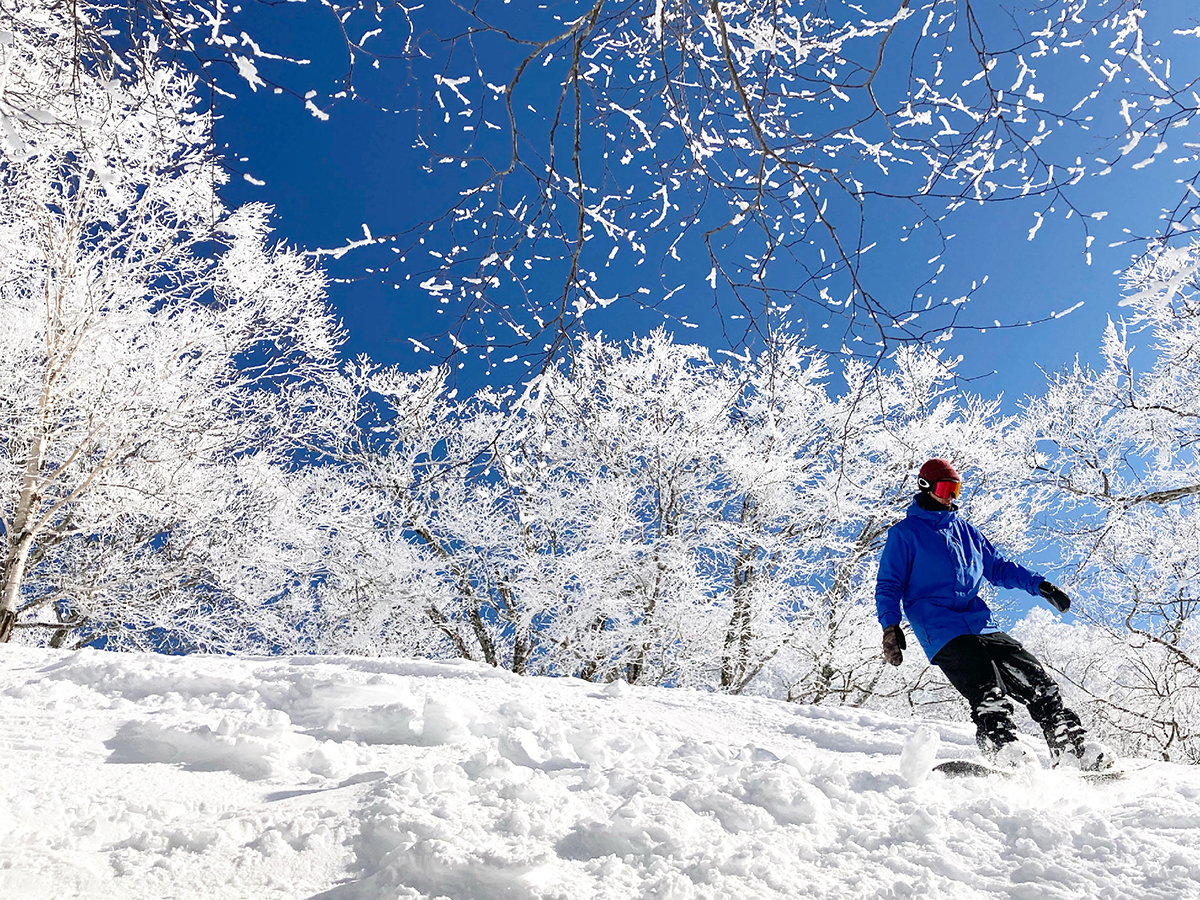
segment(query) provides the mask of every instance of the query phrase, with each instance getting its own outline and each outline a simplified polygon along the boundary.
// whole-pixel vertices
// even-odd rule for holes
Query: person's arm
[[[893,527],[889,532],[880,560],[875,591],[877,617],[880,624],[884,629],[902,622],[902,600],[911,570],[911,548],[899,528]]]
[[[1045,579],[1043,575],[1008,559],[1001,554],[982,533],[975,529],[980,538],[984,556],[984,577],[995,586],[1010,589],[1020,589],[1032,595],[1038,595],[1040,585]]]
[[[877,618],[883,628],[882,647],[884,658],[891,666],[900,666],[903,660],[903,652],[906,648],[906,640],[900,623],[902,615],[902,600],[911,569],[911,548],[898,529],[893,528],[889,533],[881,559],[876,585]]]
[[[987,539],[980,534],[985,556],[985,577],[992,583],[998,586],[1008,588],[1019,588],[1035,596],[1039,595],[1045,599],[1060,612],[1069,611],[1071,604],[1070,598],[1062,589],[1045,579],[1043,575],[1004,558]]]

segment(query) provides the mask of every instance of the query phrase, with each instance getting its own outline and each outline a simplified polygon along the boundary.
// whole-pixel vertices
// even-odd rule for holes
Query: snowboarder
[[[989,608],[978,593],[984,579],[1002,588],[1018,588],[1043,597],[1061,613],[1070,607],[1069,595],[1039,574],[1005,558],[958,510],[961,476],[947,460],[934,457],[919,469],[918,492],[903,519],[890,529],[880,563],[876,586],[877,617],[883,629],[883,655],[890,665],[900,665],[907,642],[901,626],[902,610],[928,658],[967,700],[981,752],[992,762],[1016,767],[1034,761],[1034,756],[1017,741],[1011,697],[1024,704],[1044,733],[1054,765],[1069,757],[1084,770],[1100,770],[1113,766],[1113,754],[1088,736],[1077,715],[1063,704],[1059,687],[1032,653],[995,625]]]

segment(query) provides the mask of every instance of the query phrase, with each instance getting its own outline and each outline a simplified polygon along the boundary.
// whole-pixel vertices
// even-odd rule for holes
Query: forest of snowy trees
[[[754,84],[774,84],[776,61],[739,73],[727,42],[759,21],[739,4],[634,3],[605,20],[601,1],[556,40],[575,52],[563,82],[579,139],[584,43],[608,26],[607,52],[622,35],[685,43],[687,17],[713,16],[695,51],[708,110],[673,154],[737,170],[755,198],[722,225],[647,193],[635,197],[604,181],[624,206],[588,196],[579,141],[542,172],[513,159],[513,171],[544,178],[542,210],[524,210],[427,277],[433,300],[462,297],[461,321],[508,328],[541,363],[526,379],[459,396],[445,364],[418,371],[345,356],[331,287],[314,255],[277,238],[269,206],[224,204],[225,169],[211,138],[212,60],[234,60],[242,81],[263,84],[245,48],[201,4],[107,5],[0,1],[0,514],[4,527],[0,639],[60,647],[225,652],[395,654],[471,659],[520,673],[766,694],[804,703],[957,710],[938,674],[913,656],[895,671],[882,662],[873,599],[875,567],[888,528],[905,513],[922,460],[945,455],[965,475],[963,502],[973,521],[1010,554],[1055,553],[1054,576],[1075,598],[1069,625],[1035,614],[1018,632],[1060,675],[1076,706],[1121,749],[1200,762],[1200,248],[1188,195],[1174,212],[1175,242],[1157,241],[1126,274],[1122,316],[1096,337],[1105,365],[1054,372],[1016,415],[1002,415],[999,400],[964,390],[939,329],[924,331],[911,304],[885,311],[853,275],[859,251],[841,243],[830,210],[863,199],[863,184],[785,157],[788,105],[839,95],[834,76],[812,98],[789,95],[750,114]],[[590,257],[662,243],[614,224],[637,203],[711,230],[702,288],[716,291],[718,275],[761,339],[754,351],[719,352],[660,332],[619,340],[583,330],[583,313],[610,303]],[[1040,143],[1027,135],[984,163],[986,109],[1002,97],[958,104],[923,81],[896,141],[926,166],[903,192],[952,204],[975,192],[1061,191],[1053,166],[1022,168]],[[552,300],[514,279],[537,303],[487,321],[483,286],[521,269],[557,239]],[[830,253],[795,292],[790,326],[777,294],[756,299],[777,252],[820,238]],[[804,341],[804,303],[842,307],[848,344],[877,328],[871,352],[824,353]],[[1135,50],[1168,97],[1140,137],[1188,124],[1200,103],[1164,82]],[[506,200],[502,177],[475,187],[446,219],[452,232]],[[909,4],[865,30],[822,24],[826,44],[872,39],[880,57]],[[758,219],[760,248],[735,270],[725,258],[739,242],[712,236]],[[977,130],[948,147],[923,103],[955,110]],[[828,121],[844,153],[867,153],[880,168],[889,152]],[[1140,6],[1123,4],[1104,38],[1133,33]],[[1057,41],[1085,40],[1087,30],[1068,16]],[[679,97],[658,111],[667,122],[687,120]],[[829,176],[833,207],[806,180]],[[723,133],[734,121],[758,143]],[[781,208],[801,222],[780,230]],[[985,187],[1008,168],[1014,182]]]

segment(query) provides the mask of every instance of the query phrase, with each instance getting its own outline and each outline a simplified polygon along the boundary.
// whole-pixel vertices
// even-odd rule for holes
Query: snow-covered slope
[[[513,676],[470,664],[348,658],[245,659],[51,652],[6,646],[0,649],[0,898],[327,898],[331,900],[589,898],[1124,898],[1176,900],[1200,896],[1200,770],[1128,760],[1129,776],[1117,784],[1091,785],[1070,774],[1036,771],[1009,779],[946,780],[920,765],[920,724],[852,710],[803,707],[767,700]],[[965,726],[927,723],[940,734],[940,757],[971,756],[971,735]]]

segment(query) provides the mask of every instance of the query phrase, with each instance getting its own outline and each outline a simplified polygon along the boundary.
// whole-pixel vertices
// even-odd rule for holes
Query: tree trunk
[[[734,607],[725,638],[720,680],[720,687],[724,690],[729,690],[739,683],[747,668],[751,636],[751,613],[748,599],[739,592],[734,599]]]
[[[33,542],[33,534],[26,532],[11,546],[5,562],[5,572],[3,593],[0,599],[0,642],[10,640],[15,621],[20,589],[30,549]]]
[[[752,624],[751,593],[757,573],[754,564],[760,549],[756,544],[739,539],[732,575],[731,595],[733,600],[733,609],[723,646],[720,686],[723,690],[738,694],[748,681],[746,676],[751,666],[750,653],[753,635]],[[740,524],[744,527],[755,519],[756,502],[753,497],[745,495],[740,515]]]
[[[20,592],[30,551],[34,541],[34,534],[29,528],[36,496],[35,488],[45,446],[41,434],[35,439],[29,453],[17,510],[13,520],[4,567],[3,592],[0,596],[0,642],[6,642],[10,640],[15,622]]]
[[[17,507],[8,536],[8,548],[4,562],[3,591],[0,595],[0,643],[9,641],[14,629],[21,587],[34,535],[30,528],[37,496],[38,477],[41,470],[46,441],[42,426],[49,403],[51,377],[47,375],[43,383],[34,426],[36,430],[28,454]]]

